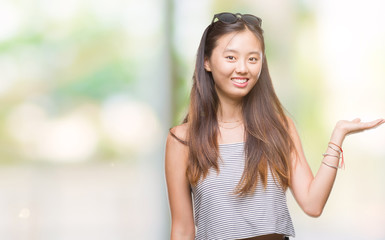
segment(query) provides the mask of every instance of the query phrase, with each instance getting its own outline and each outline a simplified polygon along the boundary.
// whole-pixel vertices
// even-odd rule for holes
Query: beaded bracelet
[[[345,168],[344,157],[342,148],[338,145],[332,142],[329,142],[329,144],[331,144],[335,146],[339,149],[341,154],[341,160],[342,158],[341,163],[339,167],[340,168],[346,169]]]
[[[324,157],[328,156],[337,158],[338,159],[342,158],[341,165],[338,162],[337,167],[329,164],[323,161],[321,162],[324,164],[329,167],[337,169],[340,168],[344,168],[345,166],[343,156],[343,151],[341,147],[336,144],[332,142],[329,142],[328,148],[330,148],[339,154],[341,154],[341,157],[336,155],[326,153],[322,154]],[[337,146],[338,148],[338,150],[331,146],[332,145]]]
[[[341,152],[341,151],[334,148],[330,145],[328,145],[328,149],[329,148],[340,154]]]
[[[323,164],[327,166],[335,169],[338,170],[338,167],[331,165],[323,161],[322,162]]]
[[[327,156],[335,157],[339,159],[342,158],[340,156],[329,154],[327,153],[322,154],[324,157]]]

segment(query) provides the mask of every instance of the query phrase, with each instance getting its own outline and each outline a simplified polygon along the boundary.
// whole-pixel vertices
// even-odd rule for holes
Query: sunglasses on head
[[[260,27],[261,27],[262,19],[260,19],[260,18],[250,14],[243,14],[237,13],[235,14],[227,12],[222,12],[224,13],[219,13],[214,15],[212,22],[213,24],[215,21],[215,19],[217,19],[223,23],[230,24],[234,23],[238,21],[238,19],[242,19],[245,22],[252,25],[256,25]]]

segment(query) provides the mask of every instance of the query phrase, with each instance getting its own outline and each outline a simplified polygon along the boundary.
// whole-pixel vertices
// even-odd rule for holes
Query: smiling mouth
[[[240,84],[246,83],[248,80],[249,79],[243,78],[242,79],[236,78],[232,78],[234,79],[230,79],[233,81]]]
[[[248,84],[249,79],[247,78],[231,78],[231,80],[234,86],[238,88],[245,88]]]

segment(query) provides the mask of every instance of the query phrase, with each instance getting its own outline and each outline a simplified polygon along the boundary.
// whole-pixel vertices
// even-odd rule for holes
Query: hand
[[[361,122],[361,118],[357,118],[351,121],[343,120],[338,121],[335,129],[339,129],[343,134],[345,136],[356,133],[360,132],[377,127],[384,123],[385,123],[385,119],[379,119],[369,122]]]

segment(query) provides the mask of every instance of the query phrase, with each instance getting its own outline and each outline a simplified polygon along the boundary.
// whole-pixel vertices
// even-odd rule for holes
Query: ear
[[[206,71],[211,72],[211,69],[209,61],[207,58],[205,58],[204,63],[204,67]]]

